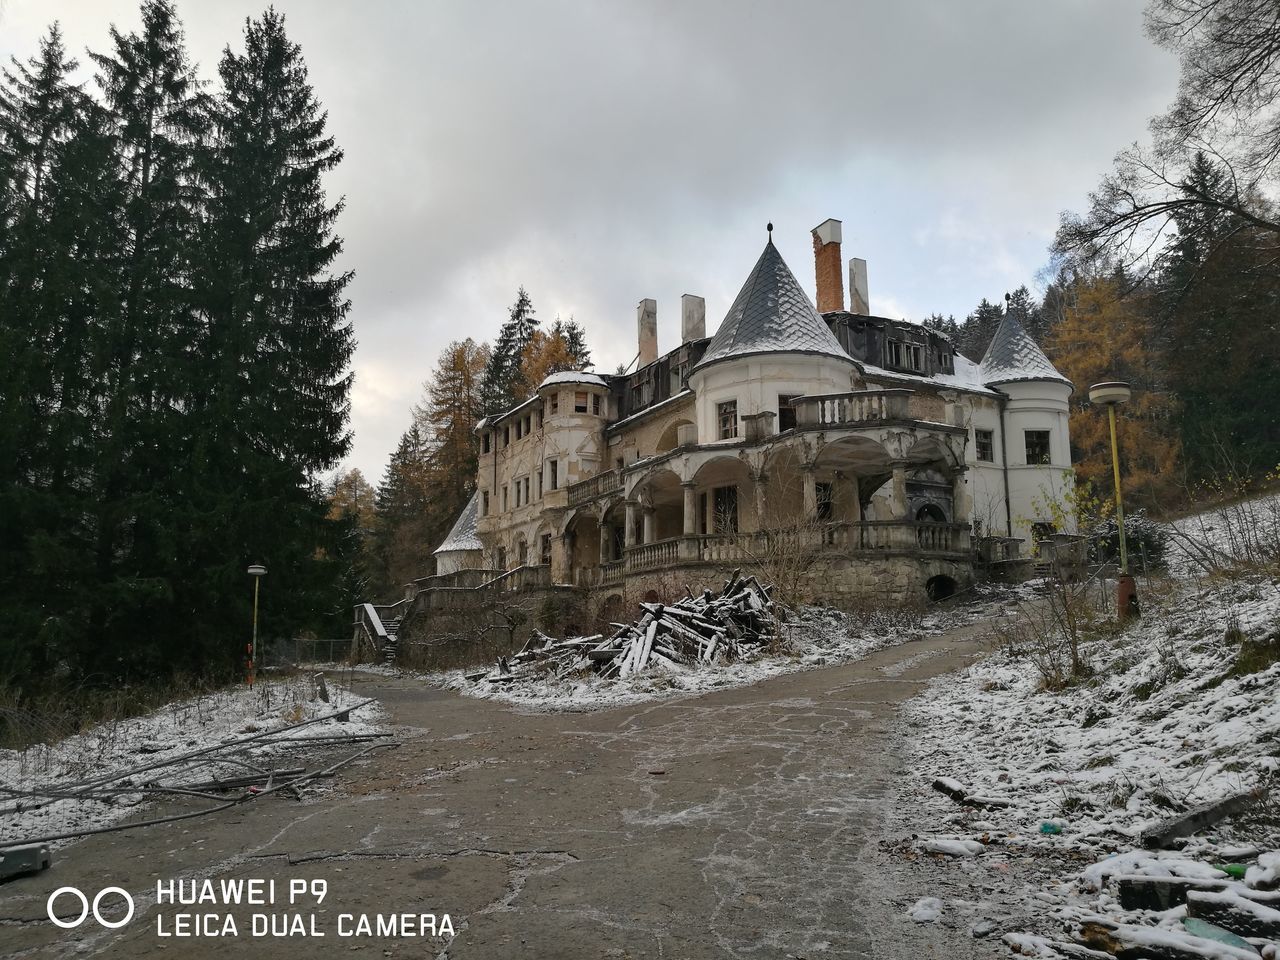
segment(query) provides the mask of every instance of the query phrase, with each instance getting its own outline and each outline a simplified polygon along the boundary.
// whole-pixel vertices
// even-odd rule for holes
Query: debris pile
[[[498,659],[495,669],[466,675],[467,680],[506,683],[530,679],[557,680],[582,671],[593,671],[602,678],[612,680],[629,678],[656,666],[682,666],[731,662],[760,651],[777,638],[776,623],[786,611],[771,599],[771,588],[762,584],[753,576],[742,576],[735,570],[718,596],[708,589],[698,596],[687,590],[687,596],[674,604],[642,603],[643,616],[631,624],[612,624],[619,629],[606,638],[600,635],[559,640],[535,633],[518,654]]]
[[[1241,847],[1219,848],[1210,860],[1191,859],[1180,854],[1133,852],[1107,858],[1084,870],[1081,887],[1098,895],[1092,911],[1063,910],[1063,918],[1072,942],[1019,934],[1004,937],[1015,953],[1043,956],[1140,956],[1157,960],[1201,960],[1205,958],[1275,958],[1280,937],[1280,852]]]
[[[137,753],[161,755],[144,763],[117,768],[79,779],[52,777],[34,780],[29,788],[0,784],[0,877],[5,874],[4,857],[12,848],[187,819],[207,815],[283,791],[300,800],[302,788],[316,780],[333,776],[338,770],[376,750],[399,746],[387,733],[359,730],[319,735],[301,734],[301,730],[327,721],[348,722],[352,713],[376,701],[366,699],[346,704],[330,712],[271,730],[255,732],[179,752],[170,745],[138,746]],[[97,826],[105,810],[123,815],[156,798],[186,803],[179,812],[148,819],[133,819]],[[308,768],[303,752],[320,748],[329,753],[340,750],[345,744],[357,748],[355,752],[317,768]]]

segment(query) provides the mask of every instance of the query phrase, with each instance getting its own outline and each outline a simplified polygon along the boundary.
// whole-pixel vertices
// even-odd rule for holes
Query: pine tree
[[[571,369],[581,371],[591,370],[593,366],[590,350],[587,345],[585,331],[581,325],[572,317],[563,325],[563,335],[570,357]]]
[[[534,308],[527,292],[521,285],[516,299],[493,347],[486,367],[481,390],[486,413],[493,414],[506,410],[527,398],[530,388],[523,378],[522,363],[525,350],[538,326]]]
[[[991,342],[1003,316],[1003,308],[983,298],[975,310],[967,316],[960,328],[956,343],[957,350],[970,360],[977,362],[981,360]]]
[[[343,158],[326,129],[326,116],[315,98],[299,48],[286,37],[284,17],[270,9],[258,20],[245,21],[243,54],[227,49],[218,67],[223,93],[209,104],[213,135],[197,167],[209,200],[200,235],[196,296],[204,322],[196,353],[203,385],[194,398],[202,426],[190,484],[204,518],[194,527],[204,546],[190,554],[192,583],[221,582],[231,590],[252,557],[276,571],[273,630],[295,632],[311,625],[327,603],[333,573],[315,548],[337,532],[327,528],[328,505],[314,478],[334,466],[348,450],[349,362],[353,347],[344,292],[351,274],[332,270],[343,246],[332,230],[343,204],[327,202],[322,180]],[[212,619],[205,626],[211,651],[229,626]],[[231,619],[244,617],[243,601],[226,606]]]

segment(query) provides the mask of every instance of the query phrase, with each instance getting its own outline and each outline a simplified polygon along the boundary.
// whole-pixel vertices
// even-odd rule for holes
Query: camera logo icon
[[[64,929],[78,928],[87,918],[90,912],[101,926],[108,929],[117,929],[126,925],[133,917],[135,910],[135,904],[131,895],[125,889],[115,886],[105,887],[97,893],[91,903],[82,891],[72,886],[65,886],[57,889],[49,897],[47,903],[47,912],[50,920],[57,926]],[[128,909],[122,920],[109,920],[104,917],[101,911],[102,900],[110,894],[117,894],[127,905]],[[79,900],[82,908],[78,917],[70,920],[62,919],[55,913],[54,906],[56,901],[65,894]]]

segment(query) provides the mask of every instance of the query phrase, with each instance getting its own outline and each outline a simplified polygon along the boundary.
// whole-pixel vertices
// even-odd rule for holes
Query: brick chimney
[[[867,273],[867,264],[864,259],[852,258],[849,263],[850,312],[857,314],[870,315]]]
[[[688,294],[684,294],[681,299],[682,313],[682,344],[705,338],[705,313],[706,309],[704,297]]]
[[[647,298],[640,301],[637,308],[637,322],[639,355],[638,367],[642,367],[656,361],[658,355],[657,332],[657,308],[655,299]]]
[[[820,313],[844,310],[841,247],[841,220],[829,219],[812,230],[814,247],[817,291],[817,308]]]

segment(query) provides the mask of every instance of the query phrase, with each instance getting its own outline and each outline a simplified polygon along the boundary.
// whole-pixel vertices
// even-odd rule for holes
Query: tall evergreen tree
[[[351,274],[332,270],[343,244],[332,231],[343,204],[327,202],[322,180],[343,158],[326,129],[326,115],[315,99],[299,47],[287,38],[284,17],[270,9],[258,20],[246,21],[243,54],[227,48],[218,67],[223,93],[209,105],[213,133],[197,167],[208,199],[195,274],[203,331],[195,350],[201,384],[194,397],[194,413],[202,423],[189,482],[201,516],[192,523],[201,546],[190,553],[191,583],[219,582],[231,596],[243,581],[243,565],[256,557],[276,571],[273,630],[293,632],[309,626],[326,602],[323,593],[331,582],[324,554],[315,551],[331,532],[324,521],[329,507],[314,479],[347,453],[350,376],[347,369],[353,347],[345,290]],[[230,625],[211,620],[203,628],[211,648]],[[232,617],[244,616],[242,603],[227,610]]]
[[[524,380],[522,366],[525,350],[539,325],[531,299],[525,289],[521,286],[492,350],[486,367],[481,389],[485,411],[490,414],[501,412],[528,398],[529,386]]]

